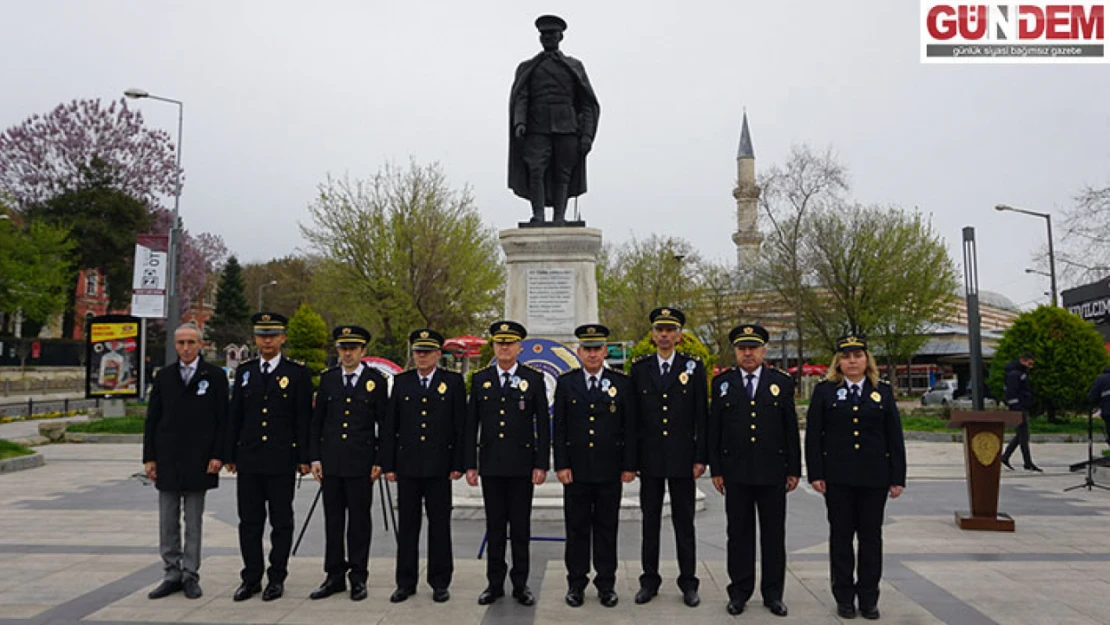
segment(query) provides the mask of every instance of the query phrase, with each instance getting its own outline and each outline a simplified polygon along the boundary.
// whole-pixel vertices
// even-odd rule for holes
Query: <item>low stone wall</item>
[[[0,460],[0,474],[2,474],[39,467],[45,465],[45,460],[42,454],[38,453],[29,455],[21,456]]]

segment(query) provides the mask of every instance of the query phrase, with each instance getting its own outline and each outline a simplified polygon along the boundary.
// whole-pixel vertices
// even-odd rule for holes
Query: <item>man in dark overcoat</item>
[[[145,474],[154,482],[159,494],[160,549],[164,566],[164,581],[148,594],[152,600],[183,590],[189,599],[202,597],[198,574],[201,556],[202,524],[206,491],[218,487],[218,473],[224,460],[228,402],[228,382],[223,370],[199,357],[201,333],[194,324],[185,324],[175,330],[174,341],[179,361],[162,369],[153,382],[144,429],[143,456]],[[182,508],[184,509],[185,537],[182,546],[181,531]]]

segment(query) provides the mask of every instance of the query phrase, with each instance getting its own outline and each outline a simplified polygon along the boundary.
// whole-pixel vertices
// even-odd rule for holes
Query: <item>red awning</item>
[[[480,350],[487,342],[486,340],[476,336],[470,335],[464,335],[447,339],[444,343],[443,350],[449,353],[466,357],[476,357],[480,355]]]
[[[802,376],[822,376],[826,374],[828,369],[827,365],[816,365],[807,363],[802,365]],[[796,373],[798,368],[795,366],[788,369],[788,373]]]

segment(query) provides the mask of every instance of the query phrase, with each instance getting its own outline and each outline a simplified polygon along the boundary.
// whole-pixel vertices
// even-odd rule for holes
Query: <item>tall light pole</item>
[[[1048,247],[1049,261],[1049,274],[1051,285],[1051,302],[1053,307],[1058,306],[1057,287],[1055,265],[1055,261],[1051,220],[1051,215],[1047,213],[1043,213],[1014,207],[1004,204],[999,204],[995,206],[995,210],[1000,211],[1007,211],[1020,213],[1045,219],[1047,226]]]
[[[180,324],[180,316],[177,273],[178,265],[180,231],[179,224],[179,206],[181,190],[181,154],[183,119],[183,102],[174,99],[153,95],[141,89],[132,88],[123,92],[126,97],[134,99],[149,99],[176,104],[179,110],[176,156],[175,186],[173,218],[169,233],[169,242],[167,289],[167,317],[165,356],[165,365],[176,360],[176,350],[172,339],[174,331]]]
[[[271,280],[270,282],[266,283],[260,285],[258,289],[258,306],[257,311],[262,311],[263,297],[263,289],[269,287],[277,285],[279,283],[275,280]]]

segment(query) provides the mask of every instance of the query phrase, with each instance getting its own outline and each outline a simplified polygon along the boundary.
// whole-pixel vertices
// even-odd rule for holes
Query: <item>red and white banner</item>
[[[1011,3],[993,2],[965,3],[949,1],[921,0],[921,62],[927,63],[1061,64],[1108,63],[1110,59],[1107,54],[1105,31],[1106,2],[1033,2]]]
[[[134,265],[131,307],[131,314],[136,317],[145,318],[164,318],[167,289],[168,242],[170,237],[164,235],[138,235],[136,243]]]

